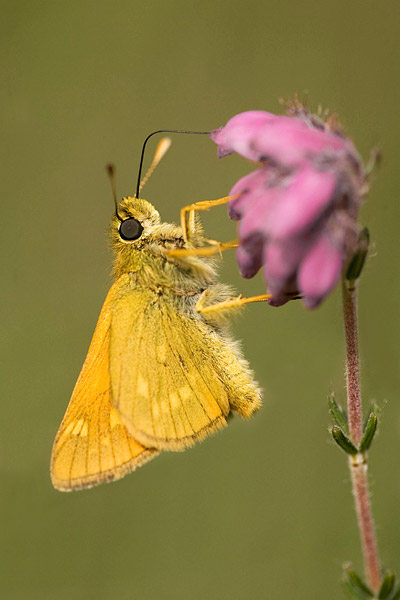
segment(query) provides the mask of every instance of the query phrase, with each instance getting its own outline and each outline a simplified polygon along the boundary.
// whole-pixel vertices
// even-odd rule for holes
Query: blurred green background
[[[133,194],[142,140],[157,128],[211,129],[224,124],[234,113],[255,108],[281,112],[278,97],[308,94],[312,105],[334,108],[365,158],[378,143],[385,158],[360,217],[370,227],[374,244],[360,289],[360,328],[364,401],[375,399],[386,406],[370,460],[373,501],[383,564],[400,572],[400,499],[399,310],[400,278],[398,264],[400,170],[398,164],[400,117],[399,109],[400,11],[398,0],[210,1],[29,1],[1,2],[1,47],[2,283],[1,427],[0,448],[1,486],[1,599],[173,599],[313,598],[336,599],[343,596],[339,584],[342,561],[351,560],[362,571],[362,562],[345,456],[329,440],[326,396],[331,388],[344,399],[344,353],[340,295],[338,291],[314,313],[293,302],[279,310],[252,304],[233,326],[265,392],[264,408],[249,424],[236,417],[226,430],[182,454],[167,453],[117,483],[66,495],[51,488],[48,467],[51,445],[83,361],[110,279],[111,258],[106,233],[114,205],[104,167],[109,160],[117,164],[119,196]],[[205,137],[174,136],[172,148],[145,189],[144,196],[156,205],[165,220],[178,220],[180,207],[190,202],[223,196],[249,166],[237,156],[218,161],[215,146]],[[234,253],[225,253],[220,277],[245,294],[264,293],[262,275],[248,282],[239,278]],[[234,238],[235,230],[223,206],[204,216],[208,236],[224,240]]]

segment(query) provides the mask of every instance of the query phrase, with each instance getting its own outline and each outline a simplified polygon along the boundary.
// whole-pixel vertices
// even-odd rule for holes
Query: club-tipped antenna
[[[139,194],[145,184],[148,180],[163,157],[171,146],[171,138],[167,137],[163,137],[158,143],[154,154],[152,162],[145,175],[140,182],[139,189]]]
[[[117,218],[122,222],[123,220],[120,216],[118,212],[118,206],[116,189],[116,185],[115,166],[111,163],[109,163],[106,167],[107,172],[111,185],[113,197],[115,205],[115,213]]]
[[[211,132],[207,131],[197,131],[175,130],[170,130],[165,129],[159,130],[153,132],[147,136],[143,144],[140,161],[137,181],[136,192],[135,196],[138,198],[141,189],[154,169],[165,153],[165,150],[160,158],[154,166],[151,171],[152,165],[150,167],[151,172],[144,177],[143,182],[141,182],[141,176],[143,164],[146,145],[149,139],[154,135],[160,133],[173,133],[192,134],[196,134],[207,135]],[[157,154],[157,150],[155,156],[155,158]]]

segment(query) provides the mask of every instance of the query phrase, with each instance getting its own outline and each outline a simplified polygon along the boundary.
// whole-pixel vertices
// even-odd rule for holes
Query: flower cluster
[[[291,107],[291,116],[279,116],[263,111],[249,111],[234,116],[225,126],[211,133],[211,138],[218,146],[218,154],[220,158],[235,152],[258,164],[258,168],[238,181],[230,191],[231,201],[228,206],[230,218],[239,221],[239,245],[236,256],[243,277],[253,277],[262,266],[270,297],[270,304],[278,306],[300,295],[307,308],[315,308],[335,286],[345,266],[356,250],[359,230],[357,219],[366,184],[361,160],[352,142],[345,137],[332,118],[325,122],[299,105]]]

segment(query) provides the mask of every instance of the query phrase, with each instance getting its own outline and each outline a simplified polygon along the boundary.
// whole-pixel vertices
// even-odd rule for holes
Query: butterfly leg
[[[234,240],[230,242],[226,242],[224,243],[211,240],[205,240],[209,243],[215,244],[208,247],[192,248],[182,248],[166,251],[166,257],[198,256],[211,256],[215,254],[222,254],[222,251],[238,247],[239,243],[238,241]]]
[[[221,198],[213,200],[209,200],[201,201],[186,206],[181,209],[181,224],[183,235],[185,242],[190,241],[191,235],[194,230],[195,232],[195,211],[200,210],[207,210],[212,207],[220,205],[225,204],[234,199],[236,197],[226,196]]]
[[[206,305],[207,291],[206,289],[200,296],[197,302],[195,307],[196,311],[203,315],[206,314],[218,311],[241,307],[245,304],[255,302],[260,302],[267,301],[271,296],[270,294],[266,294],[249,297],[243,297],[240,295],[236,298],[231,299],[216,303],[217,304]]]

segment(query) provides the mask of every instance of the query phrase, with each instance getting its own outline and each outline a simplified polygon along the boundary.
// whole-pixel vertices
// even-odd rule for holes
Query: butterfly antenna
[[[117,218],[122,222],[123,220],[120,216],[118,212],[118,206],[116,188],[116,182],[115,167],[113,164],[109,163],[106,167],[107,172],[111,185],[113,197],[115,205],[115,213]]]
[[[150,177],[161,160],[168,150],[171,145],[171,138],[163,137],[159,142],[156,148],[154,156],[152,162],[145,175],[140,182],[139,188],[138,192],[140,193],[143,187]]]
[[[137,182],[136,193],[135,195],[138,199],[140,191],[145,183],[148,179],[163,156],[169,147],[170,143],[169,140],[168,145],[165,150],[162,151],[160,158],[155,162],[157,156],[160,148],[163,144],[163,139],[157,147],[155,155],[152,163],[142,182],[141,180],[141,176],[143,164],[146,145],[149,139],[154,135],[160,133],[173,133],[192,134],[196,134],[207,135],[211,132],[199,131],[173,130],[168,130],[164,129],[162,130],[158,130],[153,132],[147,136],[143,144],[140,161]],[[168,138],[162,138],[166,140],[170,138]],[[155,163],[153,167],[154,161]]]

